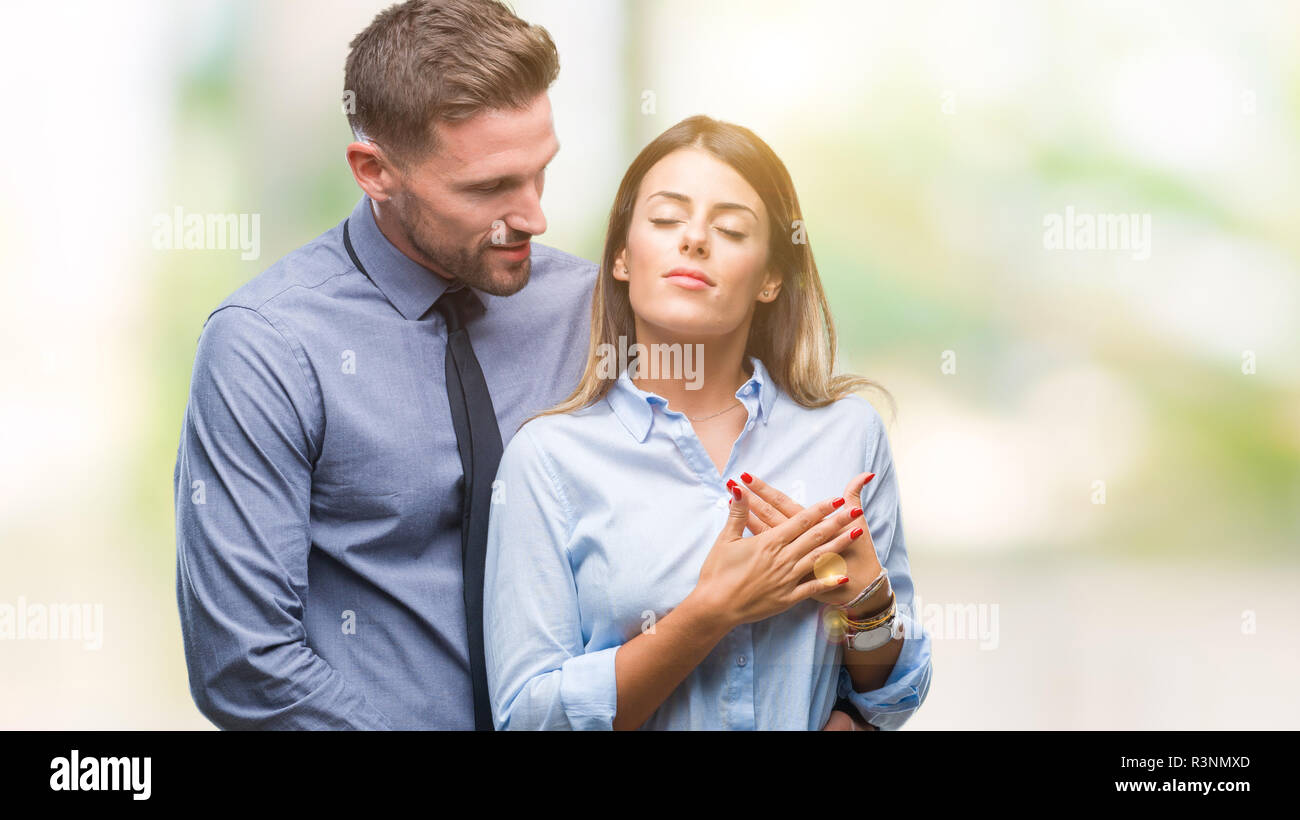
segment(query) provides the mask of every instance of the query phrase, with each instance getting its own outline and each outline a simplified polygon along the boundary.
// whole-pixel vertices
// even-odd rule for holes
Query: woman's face
[[[769,302],[775,299],[781,282],[767,271],[770,236],[768,216],[761,198],[736,170],[700,148],[683,148],[670,153],[653,166],[642,180],[634,207],[625,249],[616,257],[613,277],[629,283],[629,298],[639,322],[652,326],[664,337],[722,336],[745,328],[757,301]]]

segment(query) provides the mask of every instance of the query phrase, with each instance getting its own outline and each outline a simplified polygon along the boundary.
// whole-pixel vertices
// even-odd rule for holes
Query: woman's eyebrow
[[[741,210],[748,211],[758,221],[758,216],[751,208],[741,203],[727,202],[720,202],[713,206],[713,210]],[[688,204],[693,200],[688,196],[680,193],[664,190],[650,195],[647,200],[656,196],[661,196]]]

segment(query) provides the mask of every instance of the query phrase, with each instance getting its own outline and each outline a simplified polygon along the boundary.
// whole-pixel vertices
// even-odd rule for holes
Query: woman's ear
[[[780,276],[769,273],[765,279],[760,290],[757,298],[759,302],[769,303],[774,302],[780,291],[782,284],[782,280]]]
[[[626,264],[626,248],[620,250],[615,259],[612,274],[616,280],[625,281],[629,281],[628,270]]]

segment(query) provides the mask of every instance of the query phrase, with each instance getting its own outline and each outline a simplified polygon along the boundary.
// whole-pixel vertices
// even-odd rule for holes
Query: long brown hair
[[[570,397],[539,415],[573,412],[604,398],[614,382],[600,372],[597,351],[617,348],[619,336],[625,337],[628,350],[636,341],[635,323],[627,283],[612,276],[616,258],[625,247],[636,198],[643,178],[660,159],[681,148],[699,147],[736,170],[760,195],[770,220],[769,268],[781,273],[783,284],[774,302],[757,304],[744,354],[761,360],[775,383],[793,400],[804,407],[822,407],[866,387],[879,390],[893,402],[887,390],[872,380],[848,374],[833,375],[836,346],[835,330],[790,175],[781,160],[765,142],[747,128],[699,115],[678,122],[646,146],[630,165],[618,189],[610,215],[602,261],[593,294],[589,351],[585,372]]]

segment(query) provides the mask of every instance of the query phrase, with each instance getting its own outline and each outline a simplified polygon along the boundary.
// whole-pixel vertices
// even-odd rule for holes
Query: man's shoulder
[[[533,280],[546,282],[546,289],[561,289],[567,292],[579,293],[589,298],[594,287],[599,266],[595,263],[579,256],[565,252],[553,247],[534,242],[532,243],[530,285]]]
[[[593,261],[533,241],[528,283],[520,291],[505,297],[484,295],[489,303],[500,302],[506,309],[500,316],[509,316],[511,322],[519,321],[520,313],[533,317],[531,325],[538,335],[533,341],[544,346],[550,341],[571,348],[575,339],[585,340],[590,309],[598,268]]]
[[[240,286],[216,307],[209,316],[230,307],[241,307],[263,314],[283,296],[301,290],[314,290],[337,276],[357,273],[342,245],[342,222],[287,254],[260,273]]]
[[[544,262],[545,269],[575,270],[594,276],[598,267],[596,263],[582,257],[563,251],[551,246],[533,241],[531,245],[531,254],[537,260]]]

